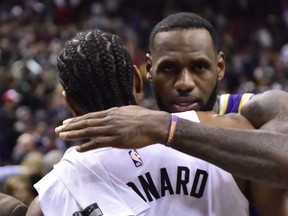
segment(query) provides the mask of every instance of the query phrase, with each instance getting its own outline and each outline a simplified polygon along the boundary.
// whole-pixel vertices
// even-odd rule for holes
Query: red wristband
[[[174,115],[171,115],[171,117],[168,133],[166,141],[166,144],[165,145],[169,147],[172,145],[173,140],[175,133],[178,122],[178,116]]]

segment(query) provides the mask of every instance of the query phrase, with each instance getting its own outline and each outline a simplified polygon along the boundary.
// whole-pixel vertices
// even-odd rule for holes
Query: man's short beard
[[[217,79],[216,84],[209,98],[207,103],[201,106],[200,111],[212,111],[214,106],[215,106],[216,100],[217,102],[218,88],[218,81]]]
[[[201,106],[199,110],[197,111],[212,111],[217,99],[218,89],[218,79],[216,83],[216,84],[209,98],[207,103],[205,104],[201,104]],[[154,87],[154,92],[156,100],[159,110],[164,111],[171,113],[172,111],[167,108],[169,107],[167,107],[163,104],[162,100],[156,92]]]

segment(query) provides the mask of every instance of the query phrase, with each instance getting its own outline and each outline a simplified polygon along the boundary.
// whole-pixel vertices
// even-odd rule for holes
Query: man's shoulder
[[[271,90],[255,95],[249,101],[242,109],[241,114],[245,116],[256,128],[259,128],[265,124],[272,121],[287,121],[288,117],[288,93],[282,90]]]
[[[258,112],[263,113],[268,112],[272,114],[277,115],[281,110],[287,112],[288,112],[288,93],[284,91],[280,90],[270,90],[259,94],[258,94],[252,97],[249,101],[243,108],[243,112]]]
[[[0,211],[0,215],[3,216],[23,216],[26,214],[28,207],[24,204],[15,198],[11,196],[1,193],[0,194],[0,207],[1,205]]]

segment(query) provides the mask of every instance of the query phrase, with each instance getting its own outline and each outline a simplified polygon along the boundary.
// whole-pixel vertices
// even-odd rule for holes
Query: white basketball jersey
[[[67,200],[67,196],[72,197],[81,209],[92,203],[96,202],[104,215],[124,215],[126,214],[110,214],[109,209],[117,207],[117,200],[120,201],[121,207],[125,206],[133,213],[128,215],[139,215],[142,211],[143,215],[160,216],[189,216],[226,216],[230,215],[237,216],[248,216],[248,202],[239,189],[231,174],[211,164],[197,158],[195,158],[160,144],[156,144],[141,149],[133,150],[110,148],[102,148],[83,153],[79,153],[71,149],[55,167],[53,173],[53,179],[57,179],[70,192],[66,194],[57,193],[57,199]],[[39,192],[40,202],[46,200],[45,193],[41,193],[41,187],[53,188],[53,181],[44,181],[35,185]],[[197,115],[194,111],[190,111],[183,113],[177,113],[180,117],[199,122]],[[106,191],[100,189],[102,184],[106,188],[113,187]],[[104,200],[112,199],[113,195],[116,200],[108,203]],[[133,193],[138,195],[136,199],[133,197]],[[147,212],[147,204],[150,208]],[[81,206],[79,202],[84,202]]]

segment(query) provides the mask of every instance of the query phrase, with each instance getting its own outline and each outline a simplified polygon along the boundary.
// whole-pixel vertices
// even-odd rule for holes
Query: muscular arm
[[[173,148],[202,159],[214,164],[226,170],[234,175],[250,180],[260,182],[274,186],[287,188],[288,174],[288,160],[287,153],[288,149],[287,140],[287,135],[280,133],[257,130],[236,129],[230,128],[225,129],[221,127],[216,127],[205,125],[207,123],[195,125],[196,124],[184,120],[180,120],[173,143]],[[195,127],[190,127],[192,123]]]
[[[199,117],[203,124],[195,123],[180,118],[174,139],[173,148],[202,159],[214,164],[238,176],[249,180],[256,181],[273,186],[288,188],[288,158],[287,154],[288,150],[288,139],[287,134],[268,130],[272,124],[277,126],[279,121],[270,121],[263,125],[263,130],[251,130],[251,125],[243,118],[232,115],[223,117],[215,116],[210,114],[198,113]],[[84,144],[78,151],[86,151],[95,148],[109,146],[124,148],[140,148],[155,143],[165,143],[170,117],[168,113],[164,112],[147,110],[138,106],[126,106],[128,107],[113,108],[105,111],[87,114],[83,116],[68,120],[55,131],[64,139],[94,138],[89,142]],[[285,123],[282,122],[280,128],[285,129]],[[255,121],[251,121],[257,126]]]

